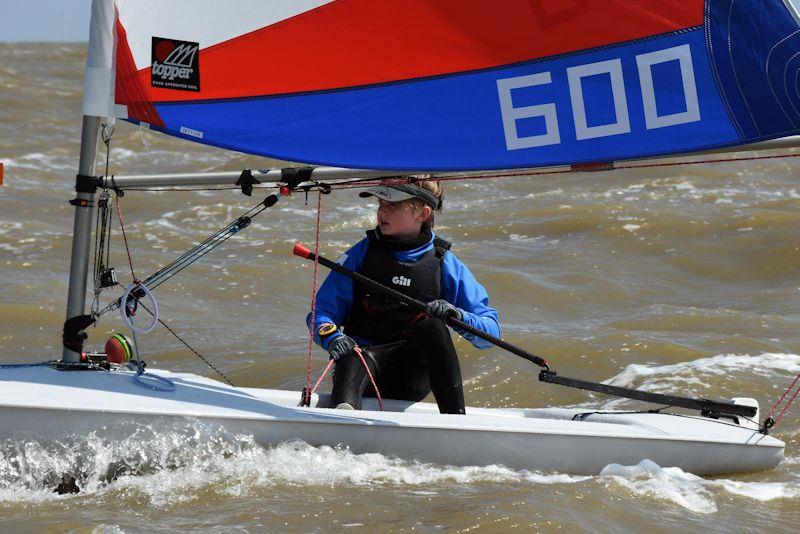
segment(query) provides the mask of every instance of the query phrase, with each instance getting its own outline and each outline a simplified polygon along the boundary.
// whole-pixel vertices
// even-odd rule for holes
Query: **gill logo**
[[[407,278],[403,276],[396,276],[392,278],[392,284],[408,287],[411,285],[411,279]]]

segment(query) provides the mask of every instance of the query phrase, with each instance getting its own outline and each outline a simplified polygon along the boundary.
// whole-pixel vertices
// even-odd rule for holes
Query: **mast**
[[[94,172],[98,137],[104,117],[113,117],[113,92],[114,26],[115,12],[113,0],[92,0],[90,31],[84,87],[83,116],[80,153],[76,185],[77,197],[71,202],[75,208],[66,317],[67,321],[84,315],[93,213],[96,184],[90,178]],[[65,346],[62,355],[62,362],[77,362],[80,356],[77,352]],[[65,342],[70,333],[65,326]]]

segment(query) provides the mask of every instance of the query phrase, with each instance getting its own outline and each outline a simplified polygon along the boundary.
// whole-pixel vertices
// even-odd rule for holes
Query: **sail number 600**
[[[690,47],[686,44],[636,56],[645,122],[647,130],[700,121],[700,112]],[[610,60],[566,68],[576,139],[581,140],[624,134],[631,131],[622,67],[622,60],[618,58]],[[552,82],[550,70],[540,73],[496,80],[507,149],[513,150],[559,144],[561,140],[555,102],[514,108],[511,90],[548,84]],[[656,102],[652,71],[654,65],[675,60],[679,62],[686,111],[659,115]],[[610,77],[615,119],[613,123],[590,126],[587,121],[582,82],[583,77],[606,74]],[[545,133],[536,135],[520,136],[517,129],[517,119],[544,118]]]

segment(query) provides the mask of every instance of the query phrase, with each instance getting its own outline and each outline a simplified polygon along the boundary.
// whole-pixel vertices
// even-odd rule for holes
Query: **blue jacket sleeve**
[[[443,298],[461,310],[464,322],[493,336],[500,338],[500,330],[497,310],[489,306],[489,298],[485,289],[474,277],[467,267],[451,253],[448,251],[445,256],[442,268],[442,286]],[[491,343],[467,332],[458,332],[477,348],[481,349],[493,346]]]
[[[353,281],[349,278],[336,272],[330,272],[318,291],[316,302],[316,314],[313,329],[315,342],[327,350],[327,346],[332,340],[342,335],[338,333],[326,339],[324,344],[320,342],[317,332],[320,325],[324,323],[333,323],[339,327],[351,311],[353,296]],[[354,271],[358,271],[361,267],[368,247],[368,240],[365,238],[352,247],[339,258],[338,263]],[[308,313],[306,320],[307,327],[311,328],[312,313]]]

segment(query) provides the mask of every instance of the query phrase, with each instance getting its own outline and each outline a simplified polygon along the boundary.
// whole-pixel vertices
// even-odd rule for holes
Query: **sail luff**
[[[81,144],[76,185],[77,196],[74,202],[75,211],[66,312],[67,320],[83,315],[85,310],[86,293],[95,191],[94,187],[87,187],[81,177],[94,175],[98,138],[103,119],[113,115],[113,74],[114,42],[113,25],[115,8],[113,0],[93,0],[90,26],[89,47],[85,76]],[[78,362],[81,355],[65,346],[62,353],[62,362]]]

